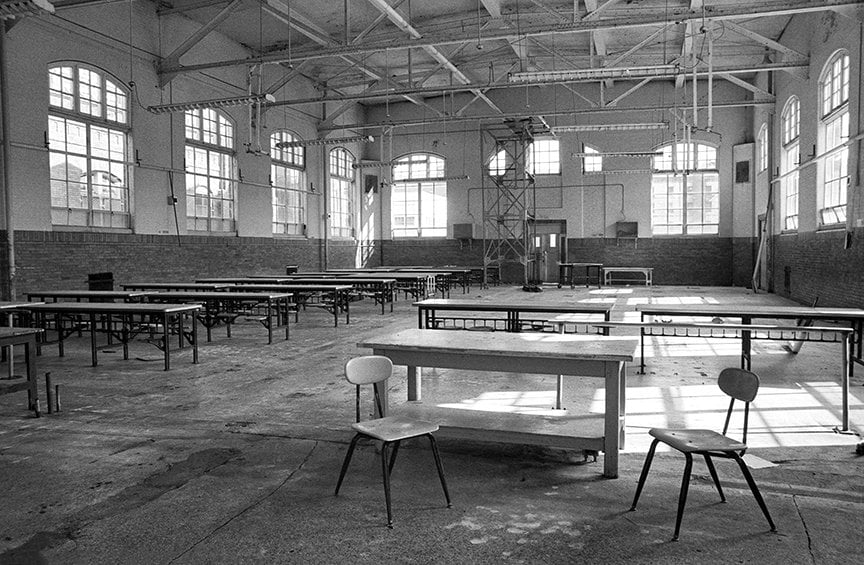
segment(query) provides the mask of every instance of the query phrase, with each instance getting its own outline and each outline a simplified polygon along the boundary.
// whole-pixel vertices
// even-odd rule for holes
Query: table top
[[[196,283],[206,284],[210,283],[239,284],[278,284],[284,282],[289,281],[293,278],[286,275],[276,276],[265,276],[238,277],[226,277],[206,278],[196,279]]]
[[[200,310],[202,305],[196,304],[173,304],[151,303],[104,303],[82,302],[57,302],[55,303],[32,303],[26,306],[26,310],[60,313],[69,313],[98,314],[102,313],[145,314],[164,314]]]
[[[37,303],[38,302],[22,301],[0,301],[0,310],[13,310],[17,309]]]
[[[674,305],[638,305],[636,309],[644,314],[653,315],[657,314],[684,315],[726,316],[735,317],[745,316],[749,318],[801,318],[854,319],[864,319],[864,309],[852,308],[840,308],[812,307],[793,305],[786,306],[782,305],[748,305],[744,304],[732,305],[701,304],[685,305],[678,304]]]
[[[589,262],[558,262],[559,267],[560,266],[583,267],[603,267],[603,263]]]
[[[150,300],[165,300],[174,299],[182,301],[233,300],[265,301],[268,300],[289,299],[293,297],[293,294],[288,292],[250,292],[228,291],[166,291],[155,293],[149,293],[147,297]]]
[[[88,299],[121,299],[140,298],[151,293],[146,291],[86,290],[39,290],[25,293],[30,298],[36,297],[41,298],[65,298]]]
[[[507,312],[513,311],[528,312],[584,313],[606,313],[611,311],[613,307],[611,304],[591,304],[556,302],[518,301],[495,302],[486,300],[449,299],[426,299],[412,304],[422,309],[456,310]]]
[[[201,290],[216,290],[230,286],[228,283],[203,283],[181,282],[135,282],[122,285],[124,289],[168,289]]]
[[[340,275],[326,276],[303,278],[297,278],[286,281],[282,284],[310,284],[333,285],[373,284],[379,283],[382,284],[395,284],[396,279],[391,277],[359,277]]]
[[[231,285],[228,290],[239,292],[316,292],[339,291],[350,291],[353,287],[348,284],[334,284],[316,283],[312,284],[287,282],[278,284],[253,284]]]
[[[407,329],[399,332],[368,338],[358,343],[358,347],[374,349],[398,349],[402,351],[419,351],[469,355],[473,354],[489,356],[547,358],[594,361],[609,361],[628,362],[634,360],[640,340],[635,336],[607,336],[560,334],[519,334],[499,332],[492,333],[454,332],[414,329]]]

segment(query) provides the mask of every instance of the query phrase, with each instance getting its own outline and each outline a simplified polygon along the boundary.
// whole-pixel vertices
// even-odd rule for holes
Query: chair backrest
[[[378,415],[383,414],[383,406],[379,391],[379,383],[385,382],[392,376],[393,364],[388,357],[373,355],[352,358],[345,364],[345,377],[351,383],[356,385],[355,406],[355,420],[360,423],[360,394],[362,385],[372,384],[374,391],[374,400]]]
[[[723,392],[731,397],[723,430],[724,436],[727,432],[733,409],[735,400],[739,400],[745,403],[743,434],[743,438],[742,442],[746,443],[749,420],[749,408],[750,404],[755,398],[758,392],[759,386],[759,377],[753,372],[738,368],[723,368],[718,378],[718,385]]]

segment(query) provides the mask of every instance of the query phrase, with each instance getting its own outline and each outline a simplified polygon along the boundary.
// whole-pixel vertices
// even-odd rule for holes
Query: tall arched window
[[[443,158],[432,154],[418,153],[404,156],[394,162],[392,174],[391,209],[391,228],[393,237],[447,237],[447,186],[445,178],[445,162]]]
[[[355,186],[354,157],[350,152],[343,148],[335,148],[330,151],[329,158],[329,167],[330,189],[329,199],[330,207],[330,234],[335,237],[354,237],[354,231]]]
[[[560,151],[558,139],[552,138],[537,138],[531,142],[528,148],[526,158],[526,172],[532,175],[555,174],[560,174]]]
[[[271,133],[271,175],[270,179],[272,188],[272,234],[283,235],[304,235],[305,213],[305,152],[302,146],[287,146],[283,144],[300,141],[292,132],[282,130]]]
[[[662,154],[654,157],[653,167],[651,199],[652,213],[652,233],[656,235],[692,234],[717,234],[719,230],[719,175],[717,169],[716,148],[698,143],[668,145],[661,148]]]
[[[57,63],[49,67],[49,104],[48,127],[52,221],[53,225],[125,228],[131,228],[129,171],[130,137],[129,93],[120,83],[101,70],[78,63]]]
[[[768,131],[767,124],[763,123],[758,131],[757,140],[757,144],[758,172],[766,171],[768,167]]]
[[[847,185],[849,180],[848,161],[848,147],[845,145],[849,138],[849,55],[840,50],[828,62],[823,70],[819,83],[820,115],[820,130],[819,134],[820,154],[824,156],[821,165],[822,184],[819,199],[820,224],[828,225],[846,222]]]
[[[188,230],[219,232],[228,232],[235,230],[235,199],[237,179],[234,149],[234,127],[227,115],[220,111],[211,109],[198,109],[185,111],[185,151],[187,226]]]
[[[800,107],[798,97],[792,96],[787,101],[781,115],[781,140],[782,144],[780,169],[781,177],[781,212],[783,220],[783,230],[794,230],[798,228],[798,190],[799,138]]]

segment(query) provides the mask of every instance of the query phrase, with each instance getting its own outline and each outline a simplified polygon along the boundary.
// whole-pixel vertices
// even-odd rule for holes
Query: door
[[[533,238],[530,252],[533,265],[531,280],[537,283],[558,283],[559,262],[566,262],[566,221],[560,220],[535,220],[533,224]]]

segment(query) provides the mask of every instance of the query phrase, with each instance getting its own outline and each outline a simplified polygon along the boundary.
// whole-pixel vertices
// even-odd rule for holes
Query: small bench
[[[602,266],[603,278],[603,283],[608,286],[615,280],[619,281],[634,282],[636,279],[624,277],[613,277],[614,274],[620,274],[624,273],[641,275],[644,279],[646,286],[652,286],[653,280],[653,267],[613,266],[614,267]]]

